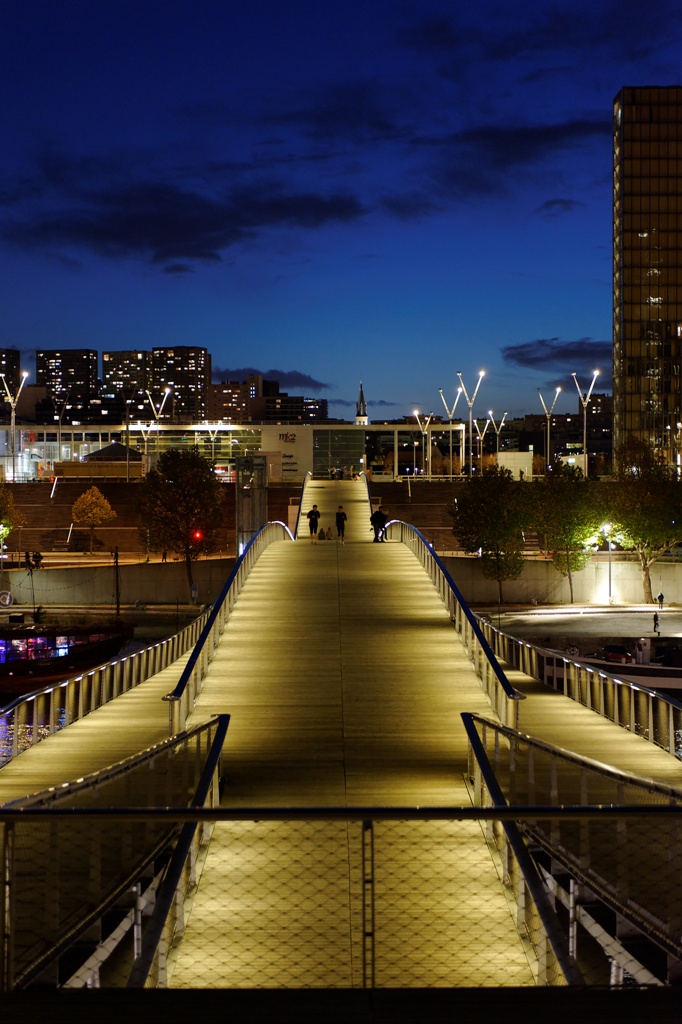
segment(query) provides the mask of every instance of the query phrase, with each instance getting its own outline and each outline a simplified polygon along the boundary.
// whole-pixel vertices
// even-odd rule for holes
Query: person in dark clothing
[[[657,596],[658,606],[659,604],[659,609],[663,610],[664,601],[664,597],[663,593],[659,592]]]
[[[341,504],[338,508],[336,515],[336,524],[338,543],[345,544],[345,524],[347,520],[347,516]]]
[[[388,516],[383,506],[381,506],[373,512],[370,518],[370,522],[374,530],[374,542],[381,542],[385,539],[384,534],[384,529],[388,520]]]
[[[307,514],[307,518],[309,523],[310,537],[311,543],[316,543],[319,529],[319,521],[321,514],[316,504],[313,504],[312,508]]]

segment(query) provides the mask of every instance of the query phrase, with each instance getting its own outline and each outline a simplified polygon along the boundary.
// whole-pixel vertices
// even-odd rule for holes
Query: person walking
[[[336,524],[338,543],[345,544],[345,526],[347,519],[347,515],[344,510],[342,505],[339,505],[336,515]]]
[[[659,623],[659,617],[657,612],[655,612],[653,618],[653,627],[654,631],[660,636]]]
[[[310,543],[316,543],[319,529],[319,521],[321,514],[316,503],[315,503],[307,514],[307,518],[309,523],[310,539]]]
[[[664,596],[662,592],[660,592],[657,596],[658,605],[660,610],[664,609],[663,608],[664,602]]]
[[[388,517],[383,506],[379,506],[372,514],[370,517],[370,522],[374,530],[374,537],[373,542],[383,542],[384,538],[383,533]]]

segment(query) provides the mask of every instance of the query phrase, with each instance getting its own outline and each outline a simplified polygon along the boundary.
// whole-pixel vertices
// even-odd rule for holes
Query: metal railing
[[[482,628],[483,623],[471,610],[441,559],[429,544],[419,530],[407,523],[397,520],[391,520],[386,527],[391,536],[395,536],[413,552],[429,576],[449,614],[452,622],[467,650],[470,659],[495,712],[502,722],[514,728],[518,727],[519,703],[525,696],[514,689],[507,678]]]
[[[653,743],[682,761],[682,703],[674,698],[573,659],[569,656],[539,648],[504,633],[489,622],[478,619],[481,630],[499,659],[517,670],[542,682],[623,728]]]
[[[209,616],[207,610],[181,631],[166,639],[91,670],[16,699],[0,711],[0,767],[40,741],[70,725],[121,694],[135,687],[175,662],[195,645]]]
[[[289,529],[284,523],[276,521],[267,524],[252,537],[238,560],[208,615],[200,635],[176,686],[164,699],[169,702],[169,727],[171,735],[182,731],[196,701],[230,615],[245,582],[261,554],[273,542],[294,538]]]
[[[15,848],[8,876],[14,927],[24,929],[15,950],[14,988],[26,988],[39,968],[42,987],[175,987],[188,989],[449,988],[614,985],[669,985],[682,965],[680,955],[665,945],[660,926],[610,912],[587,882],[568,888],[560,843],[547,856],[536,841],[526,853],[533,861],[532,871],[521,871],[513,848],[498,841],[505,827],[519,828],[532,839],[540,830],[567,845],[572,837],[588,836],[591,862],[610,863],[614,884],[622,885],[622,839],[678,833],[682,820],[680,807],[533,807],[257,808],[227,809],[207,804],[206,809],[144,808],[0,811],[0,830],[12,832]],[[143,826],[149,830],[147,842],[159,836],[158,855],[142,877],[131,870],[128,890],[120,873],[119,899],[105,912],[109,926],[90,947],[80,939],[94,936],[93,922],[84,934],[92,892],[103,893],[102,870],[118,871]],[[633,878],[650,883],[663,858],[666,883],[679,877],[680,846],[665,847],[653,861],[650,843],[631,842],[627,850]],[[185,853],[172,854],[164,837],[175,839],[191,826],[196,837],[181,870],[177,866]],[[547,913],[547,897],[566,904],[568,913]],[[46,873],[40,855],[50,841],[53,869]],[[81,916],[72,922],[69,912],[75,899]],[[676,908],[680,898],[675,884],[669,897]],[[57,942],[54,915],[65,931]],[[23,898],[13,905],[17,885]]]
[[[90,935],[105,913],[129,919],[130,925],[141,924],[138,916],[128,914],[133,890],[139,896],[157,870],[154,866],[178,836],[178,820],[168,813],[165,821],[150,814],[149,807],[185,807],[217,804],[217,760],[230,716],[222,716],[88,777],[3,806],[0,816],[0,833],[4,871],[4,895],[0,907],[2,950],[0,986],[4,992],[25,987],[38,976],[50,977],[51,966],[86,933]],[[126,807],[124,816],[101,807]],[[118,942],[128,930],[119,928]],[[185,860],[190,849],[184,844]],[[56,972],[54,981],[63,981]],[[101,950],[95,961],[101,963]]]
[[[673,961],[682,961],[682,894],[679,890],[680,852],[682,848],[682,790],[644,779],[560,749],[477,715],[462,715],[470,741],[469,775],[473,779],[475,804],[524,807],[523,831],[544,854],[551,875],[569,871],[576,885],[584,887]],[[532,806],[563,811],[560,817],[534,819]],[[638,811],[633,817],[622,814],[629,807]],[[570,807],[576,814],[563,814]]]

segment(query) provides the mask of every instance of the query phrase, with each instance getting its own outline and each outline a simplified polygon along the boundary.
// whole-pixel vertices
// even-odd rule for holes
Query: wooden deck
[[[459,715],[464,711],[492,715],[472,666],[431,583],[414,556],[399,543],[372,544],[366,489],[362,481],[310,483],[304,498],[302,516],[315,501],[322,511],[321,526],[333,525],[338,504],[348,512],[346,543],[310,541],[304,519],[297,543],[275,543],[265,551],[245,585],[226,628],[190,724],[224,711],[232,715],[223,757],[223,806],[236,809],[365,806],[459,807],[471,804],[465,780],[467,743]],[[281,950],[281,936],[296,931],[301,904],[312,899],[303,880],[316,872],[301,851],[314,842],[306,824],[264,822],[216,826],[183,940],[175,952],[172,987],[357,986],[360,982],[358,923],[352,910],[358,894],[358,838],[353,829],[335,824],[316,836],[325,864],[314,903],[325,922],[323,933],[306,931],[294,955]],[[385,905],[377,985],[534,985],[535,978],[499,878],[499,868],[478,824],[427,823],[411,830],[382,826],[376,837],[386,872],[399,882]],[[113,763],[168,736],[168,707],[160,698],[176,684],[184,660],[15,760],[0,771],[0,802],[21,796]],[[669,755],[518,673],[510,673],[514,685],[528,695],[521,708],[521,730],[565,748],[682,788],[682,765]],[[338,959],[319,953],[332,943],[344,949]],[[439,881],[428,889],[419,880],[435,873]]]

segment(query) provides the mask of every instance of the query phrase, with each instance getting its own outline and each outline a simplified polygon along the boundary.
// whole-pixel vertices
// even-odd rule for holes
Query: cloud
[[[368,408],[387,408],[396,406],[398,403],[392,401],[382,400],[371,400],[366,402]],[[340,399],[329,399],[329,405],[331,405],[355,409],[357,406],[357,400],[353,401],[339,398]]]
[[[532,212],[543,219],[550,221],[555,220],[562,215],[570,213],[585,206],[582,202],[575,200],[561,198],[551,199],[546,201]]]
[[[319,381],[307,374],[296,370],[285,371],[276,369],[264,370],[253,367],[231,368],[218,367],[214,365],[212,373],[215,382],[230,381],[244,381],[251,375],[261,376],[265,379],[277,381],[282,388],[292,388],[316,392],[331,389],[334,385]]]
[[[390,95],[374,81],[364,79],[329,85],[319,90],[313,101],[308,99],[267,115],[265,122],[279,126],[294,126],[300,128],[308,137],[317,141],[344,140],[362,144],[393,141],[406,137],[404,104],[398,102],[398,95]]]
[[[575,372],[579,379],[590,381],[596,369],[600,371],[598,387],[602,391],[611,389],[612,362],[612,343],[608,341],[596,341],[588,337],[570,341],[557,338],[540,339],[517,345],[502,346],[501,352],[503,360],[507,364],[550,374],[553,378],[547,380],[547,385],[565,387],[566,381]]]
[[[68,181],[51,167],[49,176],[52,192],[49,202],[36,208],[30,203],[2,226],[5,239],[26,249],[79,249],[112,259],[133,258],[164,265],[169,274],[187,273],[190,262],[219,263],[225,250],[274,228],[318,229],[329,223],[347,223],[365,216],[365,206],[349,192],[320,193],[308,190],[289,189],[277,183],[265,183],[205,193],[166,181],[133,181],[95,186],[81,182],[77,174]]]

